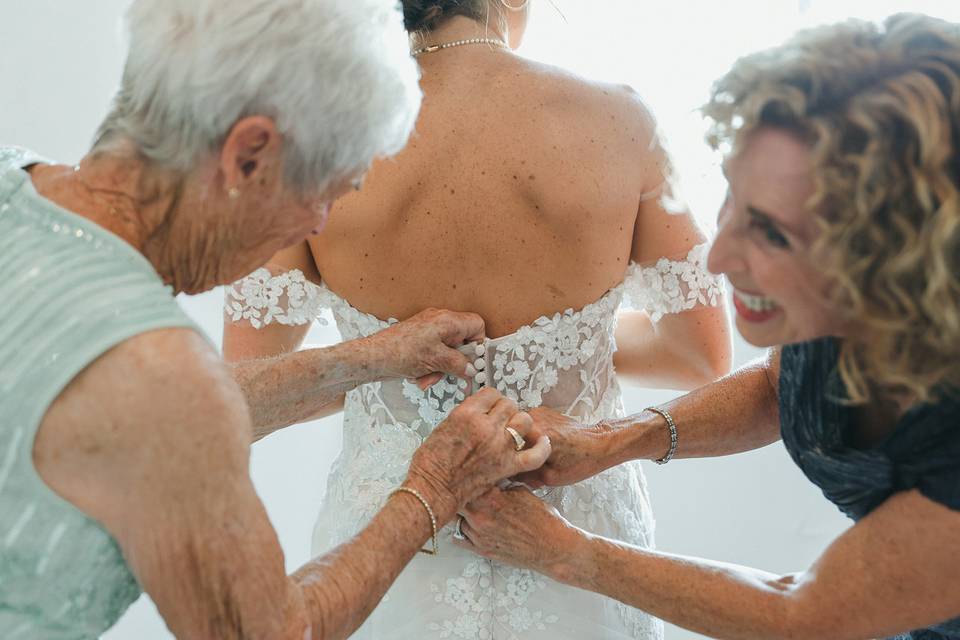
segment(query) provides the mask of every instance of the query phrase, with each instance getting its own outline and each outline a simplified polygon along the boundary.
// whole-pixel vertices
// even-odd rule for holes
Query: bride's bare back
[[[325,232],[275,256],[268,266],[273,275],[297,269],[356,308],[381,319],[406,319],[429,307],[476,312],[484,318],[488,338],[506,336],[544,316],[586,306],[623,281],[631,261],[647,266],[664,257],[684,262],[689,251],[706,240],[689,213],[669,202],[669,161],[657,135],[655,121],[635,93],[627,87],[596,83],[518,56],[504,48],[475,43],[422,54],[424,103],[414,136],[402,154],[374,164],[362,190],[337,202]],[[729,331],[724,308],[703,303],[688,283],[668,291],[656,284],[676,306],[655,324],[645,310],[622,314],[617,333],[616,368],[645,386],[683,389],[703,385],[729,369]],[[275,325],[259,329],[236,322],[225,325],[224,354],[230,360],[266,357],[298,350],[308,327]],[[456,15],[429,34],[431,42],[452,42],[485,33],[474,19]],[[511,34],[523,32],[525,16],[510,12]],[[694,266],[691,273],[702,274],[703,265]]]
[[[682,254],[703,240],[690,217],[665,214],[656,197],[643,202],[643,195],[661,189],[665,159],[655,141],[652,120],[631,89],[588,82],[564,72],[483,44],[422,55],[425,100],[415,136],[400,156],[374,165],[362,191],[342,199],[335,207],[326,231],[309,242],[313,257],[326,285],[358,308],[379,317],[404,319],[428,307],[475,311],[484,317],[490,337],[507,334],[543,315],[586,305],[622,280],[631,258],[638,262]]]
[[[464,380],[438,379],[419,387],[394,375],[370,384],[345,383],[344,449],[332,472],[313,538],[315,554],[349,539],[367,518],[366,507],[388,499],[385,490],[399,485],[413,451],[456,405],[485,385],[527,410],[553,408],[588,426],[624,415],[616,373],[631,373],[647,386],[688,388],[706,383],[729,368],[729,341],[716,280],[703,271],[702,251],[690,251],[705,240],[689,215],[664,211],[666,161],[651,118],[630,89],[591,83],[489,46],[473,45],[438,51],[422,56],[425,102],[414,138],[400,156],[373,166],[364,189],[338,202],[325,232],[288,251],[229,290],[223,349],[228,359],[264,358],[257,382],[282,401],[308,407],[323,370],[310,364],[323,349],[297,351],[311,323],[325,306],[332,309],[343,338],[363,342],[405,326],[388,327],[387,317],[403,320],[431,307],[477,312],[484,318],[487,339],[471,336]],[[543,583],[520,571],[494,568],[465,549],[451,548],[441,561],[415,562],[355,637],[368,638],[440,637],[461,629],[491,628],[492,637],[585,638],[601,627],[610,638],[659,637],[660,623],[638,610],[618,607],[562,585]],[[653,539],[649,503],[639,466],[628,463],[578,485],[558,489],[548,498],[573,525],[644,547]],[[475,34],[478,24],[457,16],[432,41],[451,42]],[[637,310],[614,317],[626,294]],[[671,443],[665,426],[658,434],[666,455]],[[647,264],[671,257],[651,268],[629,268],[631,262]],[[528,326],[544,316],[588,308]],[[496,576],[497,585],[482,585],[481,576]],[[482,5],[450,0],[445,7]],[[433,10],[437,3],[404,2]],[[375,349],[363,351],[375,362],[379,357]],[[303,275],[322,286],[304,286]]]

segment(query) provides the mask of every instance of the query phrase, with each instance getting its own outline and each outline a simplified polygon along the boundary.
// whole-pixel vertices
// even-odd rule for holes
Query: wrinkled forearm
[[[252,417],[255,441],[283,428],[315,418],[340,400],[343,394],[362,384],[378,380],[382,375],[378,360],[379,355],[368,341],[360,339],[324,348],[303,350],[274,357],[237,362],[229,365],[233,377],[244,393]]]
[[[775,373],[771,373],[771,364],[768,360],[748,364],[726,377],[663,405],[671,414],[677,426],[678,434],[677,458],[696,458],[724,456],[760,448],[779,440],[779,417]],[[623,419],[604,421],[610,430],[610,449],[615,452],[612,463],[617,464],[634,459],[658,459],[667,453],[670,443],[668,427],[662,417],[651,412],[643,412]]]
[[[727,564],[676,556],[634,547],[574,530],[575,538],[563,564],[548,568],[547,573],[559,581],[609,596],[671,623],[710,637],[742,640],[805,637],[795,617],[794,580],[761,571]]]
[[[432,526],[426,510],[413,496],[401,493],[391,498],[383,509],[364,530],[351,540],[305,565],[292,576],[293,582],[301,591],[313,632],[312,640],[330,640],[346,638],[359,627],[375,607],[403,569],[426,543],[428,547]],[[439,500],[423,487],[417,487],[435,509]]]

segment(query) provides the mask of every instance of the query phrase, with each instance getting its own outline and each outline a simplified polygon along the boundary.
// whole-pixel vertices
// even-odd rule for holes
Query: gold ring
[[[508,426],[506,430],[511,436],[514,440],[515,444],[515,450],[519,452],[523,451],[526,446],[526,442],[524,438],[517,430],[513,428]]]

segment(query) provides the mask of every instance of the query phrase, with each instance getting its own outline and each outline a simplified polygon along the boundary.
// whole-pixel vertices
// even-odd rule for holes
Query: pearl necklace
[[[500,40],[489,38],[472,38],[446,43],[428,46],[419,48],[413,51],[411,55],[417,57],[424,54],[455,47],[476,44],[487,44],[506,48],[510,45]]]

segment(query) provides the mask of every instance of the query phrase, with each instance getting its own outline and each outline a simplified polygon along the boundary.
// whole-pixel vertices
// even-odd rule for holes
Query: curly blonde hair
[[[704,114],[713,122],[708,139],[715,149],[734,153],[753,130],[769,126],[787,129],[808,142],[812,151],[815,195],[807,205],[822,230],[811,252],[835,286],[836,302],[843,307],[856,331],[843,338],[838,367],[851,404],[864,404],[879,390],[907,395],[921,402],[934,400],[945,391],[960,389],[960,26],[919,14],[898,14],[880,24],[852,21],[802,32],[785,45],[740,59],[729,73],[717,82]]]

